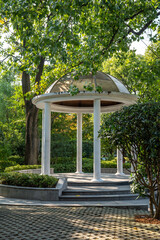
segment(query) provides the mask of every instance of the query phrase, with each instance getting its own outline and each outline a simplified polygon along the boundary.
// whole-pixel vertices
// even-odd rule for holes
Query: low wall
[[[4,197],[10,198],[25,199],[32,200],[51,201],[57,201],[59,200],[59,196],[61,196],[63,190],[67,188],[67,178],[66,178],[59,179],[56,188],[39,188],[25,187],[6,185],[0,184],[0,195]]]
[[[101,173],[111,173],[115,174],[117,172],[117,168],[101,168]],[[130,174],[130,171],[126,169],[123,169],[123,172],[126,174]]]
[[[20,170],[14,172],[27,173],[32,173],[41,174],[41,168],[37,168],[39,169],[32,169]],[[54,172],[54,168],[50,168],[50,174],[53,174]]]

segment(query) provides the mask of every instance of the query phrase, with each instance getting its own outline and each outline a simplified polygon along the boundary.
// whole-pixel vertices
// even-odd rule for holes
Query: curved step
[[[81,191],[77,189],[75,190],[65,190],[63,191],[63,195],[78,195],[76,194],[81,195],[115,195],[126,194],[130,194],[130,190],[110,190],[100,191],[96,190],[98,191],[92,190],[81,190]]]
[[[138,194],[124,194],[120,195],[122,194],[116,195],[82,195],[76,194],[78,195],[63,195],[58,198],[62,201],[111,201],[128,200],[135,200],[138,196]]]
[[[88,182],[75,182],[67,181],[67,185],[70,186],[115,186],[119,185],[120,186],[125,185],[129,185],[132,183],[128,181],[122,181],[116,182],[118,181],[113,182],[112,180],[112,182],[108,181],[100,182],[90,182],[92,181]]]

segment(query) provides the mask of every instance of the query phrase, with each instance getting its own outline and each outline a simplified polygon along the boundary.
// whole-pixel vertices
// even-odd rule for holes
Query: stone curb
[[[67,186],[67,179],[65,178],[59,180],[56,187],[57,188],[39,188],[25,187],[6,185],[0,184],[0,195],[4,197],[10,198],[25,199],[32,200],[51,201],[58,201],[60,196],[62,192]]]

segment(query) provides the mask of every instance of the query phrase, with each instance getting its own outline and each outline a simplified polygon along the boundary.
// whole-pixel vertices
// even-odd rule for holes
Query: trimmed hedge
[[[18,165],[20,164],[13,166],[5,168],[4,172],[9,172],[22,170],[31,169],[36,169],[41,168],[41,165]]]
[[[66,173],[75,172],[76,170],[76,160],[69,162],[64,161],[63,163],[59,163],[51,164],[51,167],[54,168],[54,172],[57,173]],[[34,169],[41,168],[41,165],[17,165],[15,166],[7,167],[4,172],[9,172],[21,170],[30,169]],[[83,162],[82,167],[83,167],[82,171],[88,173],[92,173],[93,171],[93,159],[89,158],[83,158]],[[110,161],[106,161],[102,160],[101,163],[101,168],[116,168],[117,166],[117,161],[115,157],[114,159]],[[124,164],[124,168],[130,168],[130,163],[126,162]]]
[[[103,161],[102,159],[101,164],[101,168],[117,168],[117,158],[112,159],[114,160],[108,161]],[[125,162],[123,165],[123,167],[128,169],[129,167],[130,169],[131,165],[129,162]]]
[[[0,175],[0,182],[1,184],[18,186],[29,187],[46,188],[55,188],[56,185],[58,181],[58,179],[51,176],[46,175],[32,174],[33,173],[28,174],[22,173],[13,172],[11,173],[4,173]]]

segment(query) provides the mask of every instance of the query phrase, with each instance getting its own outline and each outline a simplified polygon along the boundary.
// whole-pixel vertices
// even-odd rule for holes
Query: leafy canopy
[[[32,81],[32,87],[35,91],[39,91],[46,87],[45,82],[61,76],[65,73],[74,69],[84,75],[88,71],[94,72],[105,58],[112,55],[116,51],[123,50],[128,50],[128,44],[137,38],[140,38],[142,33],[148,28],[156,29],[158,22],[154,20],[160,15],[159,8],[159,0],[123,0],[125,1],[118,0],[114,1],[96,0],[71,0],[65,1],[59,0],[55,1],[49,0],[0,0],[0,30],[4,37],[3,42],[8,44],[0,48],[5,60],[19,67],[19,71],[25,71],[30,74]],[[45,61],[44,69],[41,80],[41,89],[39,83],[35,79],[38,67],[42,59]]]

